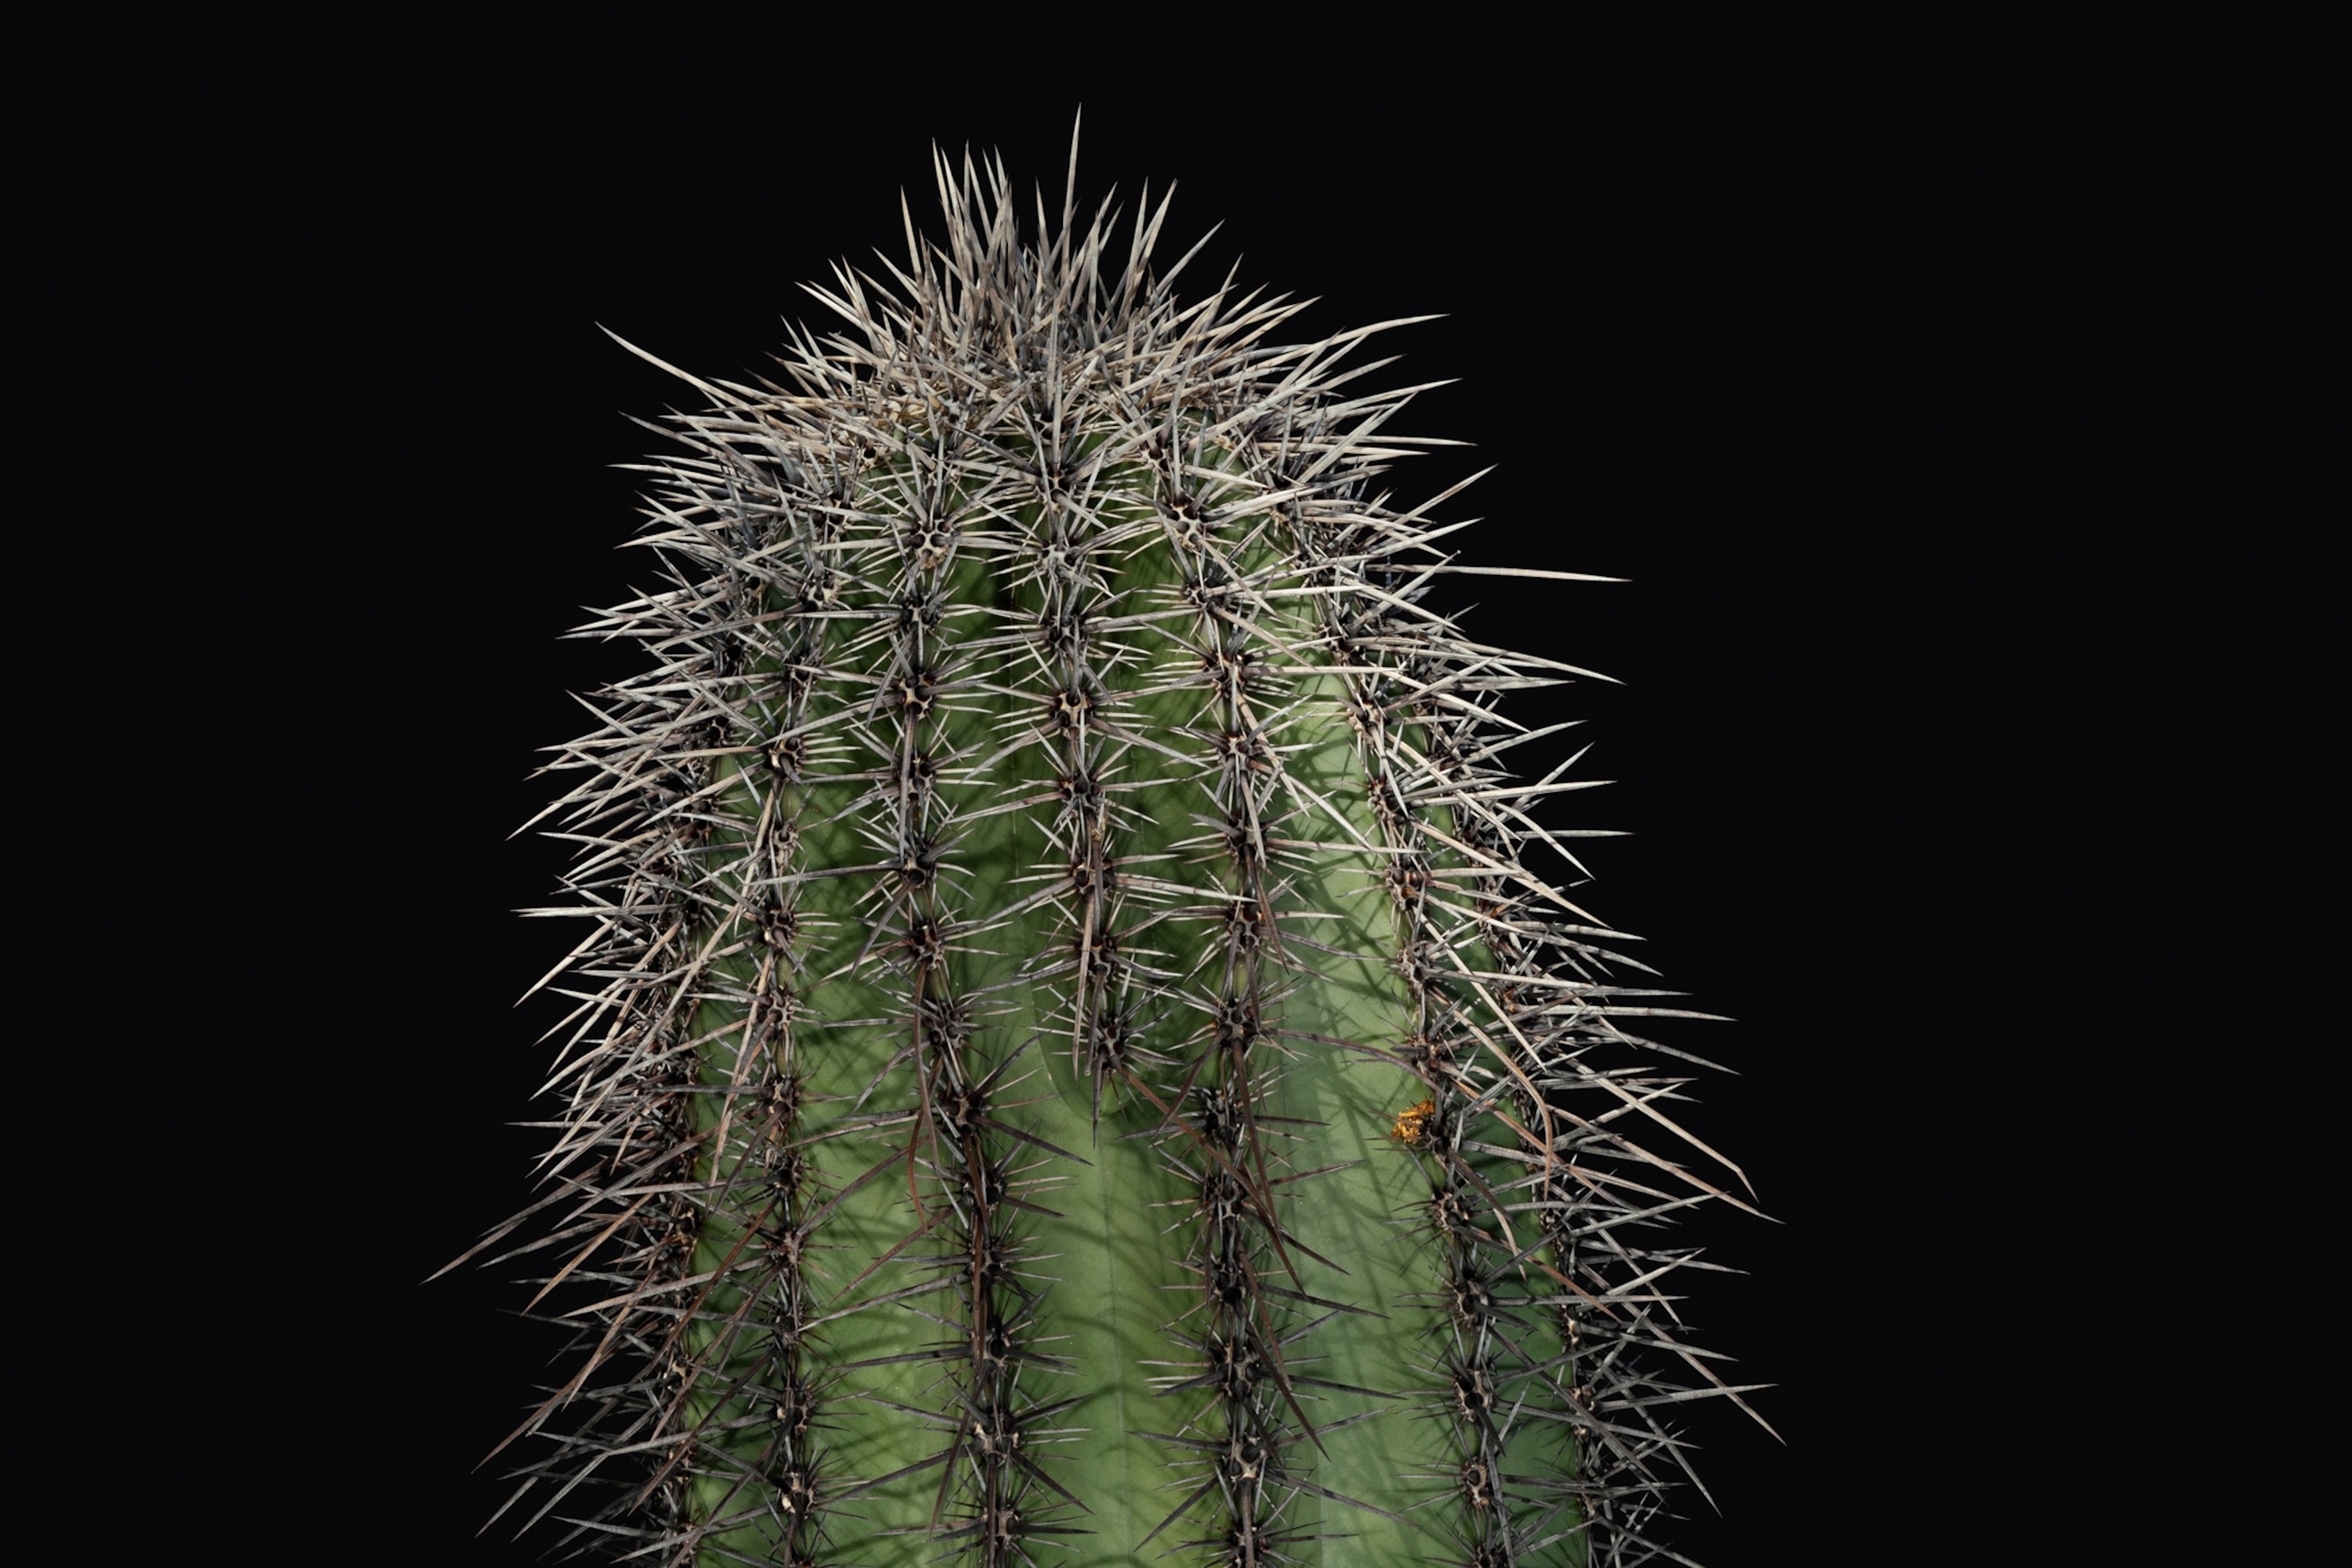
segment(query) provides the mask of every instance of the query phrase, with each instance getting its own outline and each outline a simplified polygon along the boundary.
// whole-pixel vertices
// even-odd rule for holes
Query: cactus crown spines
[[[1382,434],[1414,388],[1358,395],[1339,358],[1376,328],[1296,346],[1266,340],[1299,307],[1222,288],[1186,306],[1150,265],[1167,202],[1139,214],[1122,254],[1108,206],[1023,240],[1000,168],[939,163],[948,236],[877,281],[844,268],[818,295],[852,330],[793,335],[782,385],[693,382],[710,405],[669,421],[685,454],[658,463],[649,535],[668,583],[583,629],[645,643],[656,667],[604,693],[601,725],[551,764],[583,778],[551,808],[581,851],[568,882],[593,932],[567,962],[566,1127],[548,1162],[557,1279],[584,1289],[585,1356],[524,1427],[552,1443],[515,1495],[646,1562],[703,1562],[1120,1561],[1143,1549],[1215,1562],[1642,1562],[1677,1443],[1656,1363],[1677,1360],[1733,1397],[1682,1342],[1657,1280],[1691,1257],[1639,1245],[1648,1226],[1724,1191],[1624,1137],[1681,1083],[1642,1068],[1622,1019],[1664,1010],[1606,979],[1621,939],[1518,862],[1524,842],[1567,850],[1526,808],[1568,783],[1514,784],[1496,758],[1525,734],[1492,710],[1496,693],[1582,672],[1474,644],[1422,604],[1444,529],[1365,498],[1367,482],[1423,443]]]

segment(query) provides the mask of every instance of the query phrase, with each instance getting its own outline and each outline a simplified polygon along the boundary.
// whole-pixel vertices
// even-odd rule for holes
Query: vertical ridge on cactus
[[[529,1445],[503,1517],[561,1523],[564,1543],[642,1563],[1633,1563],[1676,1555],[1658,1525],[1687,1464],[1673,1404],[1741,1394],[1682,1333],[1664,1281],[1703,1263],[1658,1227],[1702,1202],[1748,1205],[1738,1170],[1668,1119],[1693,1058],[1633,1032],[1668,1007],[1614,932],[1521,861],[1528,845],[1570,852],[1531,808],[1587,781],[1513,778],[1505,753],[1538,737],[1498,711],[1502,693],[1591,673],[1475,643],[1421,600],[1452,562],[1429,503],[1398,512],[1372,482],[1427,442],[1386,433],[1417,388],[1363,393],[1343,358],[1387,323],[1297,345],[1274,336],[1302,306],[1221,285],[1186,304],[1151,261],[1169,205],[1036,215],[1028,237],[1000,164],[938,161],[947,237],[814,292],[847,330],[792,335],[777,383],[689,382],[707,405],[669,418],[645,537],[663,580],[577,634],[639,642],[651,667],[597,696],[596,725],[549,764],[577,782],[538,819],[578,849],[559,915],[589,931],[543,986],[572,1001],[551,1089],[565,1098],[539,1201],[469,1252],[541,1265],[534,1307],[580,1331],[567,1372],[510,1439]]]

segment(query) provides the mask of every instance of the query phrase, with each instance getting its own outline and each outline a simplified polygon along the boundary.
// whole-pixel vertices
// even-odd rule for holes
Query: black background
[[[171,1025],[142,1097],[138,1225],[193,1285],[159,1318],[142,1289],[106,1338],[155,1346],[138,1388],[170,1414],[177,1531],[284,1562],[523,1563],[541,1542],[474,1532],[503,1491],[480,1458],[520,1415],[552,1342],[509,1315],[525,1292],[477,1272],[418,1282],[527,1198],[544,1006],[509,1007],[564,943],[509,911],[547,899],[560,852],[509,833],[544,801],[533,752],[583,725],[569,697],[629,666],[559,634],[646,577],[627,552],[646,417],[691,395],[606,339],[599,323],[698,374],[755,372],[833,260],[900,249],[899,191],[932,229],[931,144],[1000,151],[1017,182],[1057,193],[1079,104],[1081,200],[1178,182],[1171,256],[1221,221],[1194,272],[1318,297],[1300,331],[1439,311],[1387,339],[1391,379],[1457,378],[1420,398],[1407,428],[1476,443],[1400,468],[1405,496],[1496,466],[1450,510],[1466,561],[1611,574],[1622,585],[1454,580],[1471,634],[1616,676],[1526,700],[1520,718],[1587,717],[1585,774],[1621,781],[1555,805],[1550,821],[1631,830],[1591,845],[1584,899],[1725,1024],[1676,1037],[1727,1063],[1688,1120],[1746,1167],[1772,1223],[1724,1213],[1692,1229],[1737,1275],[1704,1276],[1686,1316],[1753,1381],[1784,1446],[1727,1410],[1690,1410],[1719,1514],[1694,1497],[1683,1549],[1707,1564],[2072,1560],[2188,1513],[2212,1529],[2215,1482],[2180,1461],[2242,1378],[2174,1386],[2186,1350],[2160,1324],[2211,1286],[2211,1167],[2165,1163],[2259,1122],[2270,1084],[2220,1073],[2179,1104],[2179,1054],[2230,1050],[2215,949],[2178,935],[2172,912],[2236,896],[2192,818],[2220,796],[2175,749],[2227,733],[2247,694],[2177,639],[2246,573],[2295,565],[2232,531],[2284,500],[2239,438],[2166,405],[2176,365],[2252,349],[2210,300],[2236,223],[2229,155],[2183,127],[2235,68],[2190,39],[2031,40],[1922,29],[1399,26],[1382,34],[1232,14],[1160,23],[1083,12],[939,25],[880,13],[807,25],[344,33],[298,41],[209,27],[165,42],[152,120],[89,122],[110,180],[57,184],[66,270],[99,279],[74,420],[136,477],[81,488],[75,582],[167,605],[166,633],[133,652],[146,740],[182,778],[158,786],[137,757],[98,771],[130,886],[171,889],[163,963],[126,993]],[[2289,667],[2311,633],[2292,620],[2262,630],[2262,658]],[[2146,986],[2182,1003],[2151,1026]]]

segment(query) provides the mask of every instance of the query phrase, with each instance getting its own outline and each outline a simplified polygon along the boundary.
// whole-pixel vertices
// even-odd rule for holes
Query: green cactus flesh
[[[881,284],[845,271],[827,300],[853,330],[793,342],[786,385],[693,383],[709,407],[674,418],[647,531],[666,582],[583,630],[644,643],[654,668],[603,693],[600,725],[551,764],[584,776],[551,811],[580,853],[567,883],[592,933],[566,963],[562,1124],[530,1242],[582,1351],[526,1428],[543,1444],[509,1507],[618,1557],[656,1563],[1620,1563],[1646,1560],[1681,1440],[1656,1412],[1694,1392],[1726,1393],[1661,1309],[1656,1222],[1725,1190],[1626,1137],[1671,1091],[1627,1026],[1664,993],[1612,984],[1616,936],[1523,865],[1534,799],[1573,784],[1512,784],[1498,755],[1527,732],[1494,710],[1497,693],[1582,672],[1478,646],[1420,605],[1445,529],[1369,498],[1368,481],[1415,446],[1380,433],[1411,391],[1353,396],[1336,362],[1364,332],[1290,348],[1265,340],[1297,308],[1220,290],[1187,308],[1148,267],[1165,202],[1115,255],[1106,216],[1023,243],[999,171],[940,168],[950,236]]]

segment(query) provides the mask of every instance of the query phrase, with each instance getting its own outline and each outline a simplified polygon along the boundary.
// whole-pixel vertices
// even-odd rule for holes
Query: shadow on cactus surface
[[[572,1550],[650,1564],[1619,1564],[1673,1560],[1666,1501],[1692,1476],[1672,1414],[1683,1400],[1742,1395],[1678,1330],[1677,1274],[1706,1267],[1664,1227],[1696,1204],[1747,1205],[1738,1172],[1668,1115],[1696,1059],[1640,1034],[1665,1007],[1617,933],[1521,860],[1531,847],[1574,858],[1538,804],[1586,781],[1516,778],[1504,693],[1590,673],[1474,643],[1421,601],[1453,562],[1439,496],[1401,511],[1381,485],[1391,462],[1433,445],[1387,432],[1416,388],[1364,393],[1349,355],[1383,326],[1284,344],[1297,304],[1222,286],[1186,302],[1151,259],[1168,206],[1026,213],[998,164],[939,161],[946,237],[815,292],[846,327],[793,336],[773,384],[687,380],[704,406],[667,419],[645,536],[663,580],[580,632],[641,644],[647,668],[595,697],[596,723],[549,765],[574,782],[539,823],[577,847],[562,908],[587,933],[544,986],[566,998],[543,1196],[467,1256],[536,1264],[532,1308],[579,1331],[560,1382],[503,1448],[520,1482],[501,1516]]]

